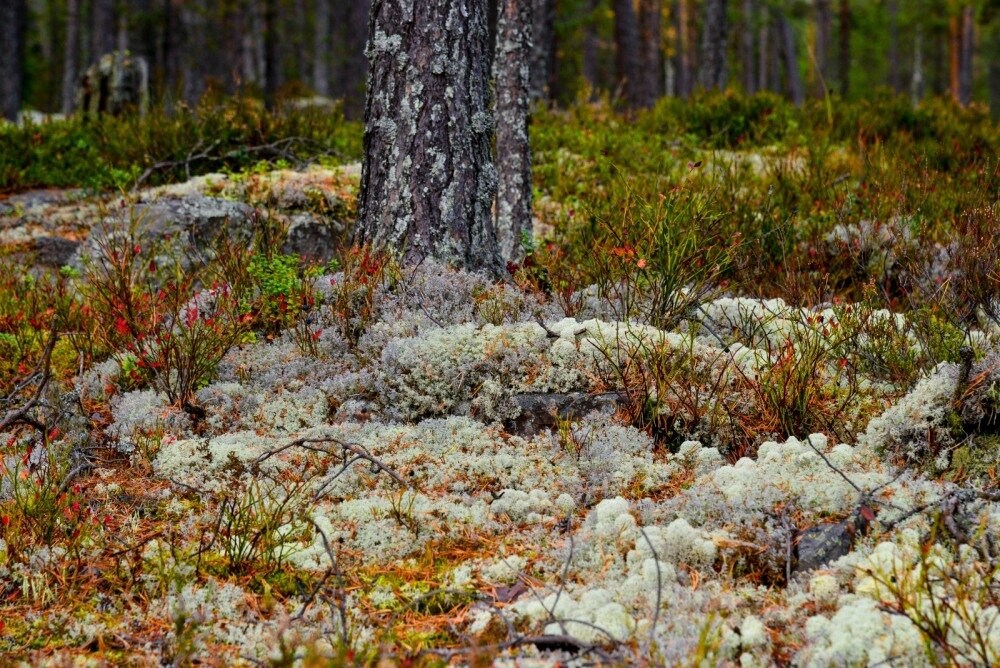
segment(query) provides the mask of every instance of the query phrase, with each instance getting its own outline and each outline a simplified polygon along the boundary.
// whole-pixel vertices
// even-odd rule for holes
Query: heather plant
[[[88,259],[86,270],[88,297],[103,326],[99,334],[107,348],[122,356],[131,356],[142,377],[175,404],[187,406],[196,391],[210,379],[219,361],[230,348],[243,340],[249,331],[249,319],[229,285],[221,282],[202,290],[197,276],[182,271],[179,262],[169,266],[159,266],[157,250],[141,247],[139,230],[142,222],[133,216],[128,231],[108,234],[98,241],[99,256]]]

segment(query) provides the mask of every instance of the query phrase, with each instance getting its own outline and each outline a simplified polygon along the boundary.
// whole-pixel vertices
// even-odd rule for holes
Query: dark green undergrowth
[[[245,169],[263,160],[296,164],[321,160],[337,163],[359,161],[361,154],[361,125],[346,120],[339,108],[313,109],[286,109],[267,113],[256,100],[234,99],[223,102],[207,101],[193,109],[183,108],[170,115],[158,110],[144,117],[74,118],[21,127],[0,126],[0,193],[47,187],[81,187],[99,190],[130,188],[140,182],[151,185],[173,182],[210,172]]]

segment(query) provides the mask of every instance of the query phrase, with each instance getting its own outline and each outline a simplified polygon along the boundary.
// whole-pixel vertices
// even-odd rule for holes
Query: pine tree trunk
[[[772,60],[771,56],[773,49],[771,34],[770,18],[769,14],[766,10],[763,14],[761,24],[759,29],[758,48],[758,90],[768,90],[771,85],[771,79],[769,75],[771,70],[770,64]]]
[[[79,45],[79,0],[67,0],[67,17],[63,69],[62,92],[62,112],[67,115],[72,111],[76,94]]]
[[[962,12],[961,35],[960,43],[958,100],[961,105],[968,106],[972,97],[972,74],[974,39],[974,8],[970,5],[966,5]]]
[[[639,6],[638,23],[641,47],[640,52],[641,71],[642,75],[640,95],[644,106],[649,107],[653,106],[662,94],[662,59],[660,46],[661,36],[661,0],[639,0]]]
[[[830,0],[816,0],[815,6],[816,14],[816,30],[815,47],[813,57],[814,85],[814,94],[818,97],[822,97],[826,94],[827,82],[829,75],[828,57],[830,46],[832,19]]]
[[[532,100],[547,100],[552,99],[555,76],[555,50],[556,46],[555,23],[556,11],[555,0],[521,0],[522,2],[533,4],[532,13],[532,54],[530,68],[530,87]]]
[[[728,34],[727,0],[707,0],[705,6],[705,20],[703,33],[701,67],[700,72],[702,86],[710,90],[716,90],[726,87],[726,50]]]
[[[399,251],[409,261],[432,257],[451,265],[499,273],[500,262],[491,213],[497,178],[490,156],[494,125],[489,106],[486,0],[373,0],[372,5],[368,49],[370,64],[365,119],[364,155],[355,243]]]
[[[116,30],[117,26],[115,16],[114,0],[91,0],[91,59],[96,62],[104,55],[115,50]]]
[[[316,0],[316,9],[314,31],[314,44],[312,76],[313,87],[318,95],[325,96],[330,95],[329,62],[330,56],[331,0]]]
[[[851,9],[849,0],[841,0],[840,4],[839,27],[839,61],[840,91],[841,95],[846,98],[849,94],[850,86],[851,48],[850,44],[852,25]]]
[[[498,185],[495,210],[496,216],[496,230],[501,256],[507,261],[518,261],[522,254],[522,235],[531,233],[531,202],[532,198],[531,159],[528,130],[530,98],[530,66],[532,51],[531,34],[532,28],[532,3],[519,0],[500,0],[498,10],[496,50],[493,64],[496,90],[496,146]]]
[[[0,41],[4,45],[0,50],[0,118],[15,120],[21,108],[23,92],[23,73],[24,31],[26,20],[26,5],[24,0],[4,0],[0,5]]]
[[[616,45],[616,65],[618,84],[621,88],[625,103],[630,107],[637,107],[642,104],[641,93],[641,80],[638,21],[631,0],[613,0],[615,41]]]
[[[923,50],[922,35],[918,32],[915,36],[914,40],[913,63],[913,69],[910,90],[912,103],[915,105],[919,104],[923,97],[925,85],[925,79],[923,61]]]
[[[805,97],[801,74],[799,68],[795,36],[791,23],[783,13],[778,13],[775,17],[775,23],[780,39],[780,47],[785,68],[788,93],[790,98],[796,106],[800,106],[804,103]]]
[[[742,0],[742,17],[743,21],[740,34],[740,53],[742,86],[745,93],[752,94],[756,91],[756,79],[754,69],[754,25],[755,21],[754,0]]]
[[[345,113],[352,118],[360,117],[364,110],[364,96],[365,74],[368,70],[368,62],[365,56],[365,38],[368,33],[370,0],[344,0],[335,4],[335,23],[339,28],[334,49],[339,55],[336,84],[333,88],[333,94],[343,100]]]
[[[693,60],[691,56],[692,44],[690,25],[690,15],[689,0],[677,0],[676,8],[678,44],[677,52],[678,70],[677,86],[680,97],[687,99],[693,90]]]
[[[164,18],[162,40],[162,71],[161,94],[168,110],[173,108],[174,97],[178,92],[181,76],[180,48],[183,37],[181,15],[180,0],[164,0]]]
[[[279,86],[278,27],[279,16],[277,6],[278,0],[264,0],[263,24],[264,30],[263,44],[264,48],[264,57],[263,88],[265,104],[268,109],[274,109],[276,105],[277,90]]]
[[[591,88],[591,96],[595,93],[599,86],[598,63],[598,49],[596,23],[599,0],[587,0],[587,15],[584,26],[582,62],[582,76]]]

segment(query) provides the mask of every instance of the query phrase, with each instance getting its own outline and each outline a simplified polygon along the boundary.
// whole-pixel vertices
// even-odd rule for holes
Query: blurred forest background
[[[773,90],[797,103],[829,93],[847,100],[867,99],[881,89],[892,89],[917,101],[927,96],[949,96],[964,105],[977,103],[1000,109],[1000,0],[524,0],[534,2],[534,52],[531,73],[533,98],[565,104],[603,94],[630,108],[650,106],[661,96],[686,97],[700,89],[736,88],[748,92]],[[269,101],[317,96],[342,99],[346,116],[357,118],[363,112],[366,69],[364,46],[368,31],[369,0],[1,0],[0,9],[0,95],[5,116],[14,117],[20,108],[52,113],[73,111],[82,72],[106,53],[126,50],[145,60],[153,105],[194,104],[206,95],[257,95]]]

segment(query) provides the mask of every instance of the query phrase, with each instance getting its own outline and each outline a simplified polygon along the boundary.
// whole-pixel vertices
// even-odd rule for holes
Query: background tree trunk
[[[531,232],[531,203],[532,199],[531,158],[528,130],[528,118],[530,103],[530,67],[532,52],[531,33],[533,29],[532,14],[532,3],[519,0],[500,0],[498,8],[497,37],[494,64],[496,96],[496,145],[498,184],[495,210],[496,214],[496,232],[502,258],[509,261],[518,261],[522,254],[522,234]]]
[[[95,62],[107,53],[114,51],[117,31],[117,23],[115,17],[115,11],[114,0],[91,0],[91,59]]]
[[[922,35],[918,32],[915,36],[914,40],[913,63],[913,67],[910,90],[912,104],[917,105],[923,99],[925,84],[925,79],[923,63],[923,52]]]
[[[850,41],[851,39],[852,21],[850,4],[849,0],[841,0],[839,18],[839,60],[840,92],[845,99],[849,95],[850,85],[851,49]]]
[[[365,38],[368,33],[370,0],[343,0],[333,5],[339,11],[336,15],[335,23],[339,28],[336,33],[338,39],[333,49],[338,55],[338,74],[334,94],[343,100],[345,113],[352,118],[360,117],[364,109],[364,96],[365,74],[368,70],[368,63],[365,54]]]
[[[754,67],[755,54],[754,45],[754,27],[755,19],[754,0],[742,0],[742,16],[743,24],[740,31],[740,52],[742,87],[747,94],[753,94],[756,90],[757,81],[755,76]]]
[[[643,106],[652,107],[662,94],[662,60],[660,44],[661,38],[661,0],[639,0],[638,24],[640,36],[640,47],[641,77],[640,94]]]
[[[275,108],[277,92],[279,85],[279,69],[278,46],[279,33],[278,22],[279,18],[277,4],[278,0],[264,0],[263,24],[264,30],[263,44],[264,48],[264,62],[263,85],[265,104],[267,108],[271,109]]]
[[[966,5],[962,10],[961,33],[959,61],[958,92],[959,103],[963,106],[968,106],[971,101],[972,91],[972,78],[974,35],[975,28],[974,19],[974,8],[970,5]]]
[[[800,106],[804,103],[805,97],[801,74],[799,70],[795,35],[791,24],[785,14],[778,12],[775,17],[775,23],[780,39],[780,47],[786,74],[786,83],[789,96],[795,105]]]
[[[703,31],[702,50],[700,69],[700,79],[702,86],[711,90],[720,89],[726,86],[726,52],[728,32],[727,0],[706,0],[705,9],[705,19]]]
[[[829,55],[832,18],[830,0],[816,0],[815,4],[816,26],[816,32],[815,45],[812,63],[814,74],[814,94],[818,97],[824,97],[828,86],[829,68]]]
[[[62,90],[62,112],[67,115],[72,111],[76,94],[79,46],[79,0],[67,0],[67,17],[63,67]]]
[[[689,0],[677,0],[676,5],[677,29],[677,61],[678,65],[677,80],[678,95],[686,100],[691,94],[693,87],[693,60],[691,56],[692,49],[691,28],[690,24],[691,20]]]
[[[771,85],[770,73],[771,69],[770,65],[772,60],[771,55],[773,48],[771,37],[770,12],[764,11],[761,20],[761,24],[759,29],[758,48],[758,90],[768,90]]]
[[[312,77],[313,87],[318,95],[325,96],[330,94],[329,66],[330,56],[331,0],[316,0],[316,10],[314,22],[314,43]]]
[[[499,256],[491,213],[497,177],[490,157],[494,123],[490,114],[488,83],[487,0],[373,0],[371,13],[368,54],[370,61],[365,120],[364,155],[359,201],[359,220],[355,233],[355,242],[400,251],[410,261],[430,256],[452,265],[499,273]]]
[[[621,88],[625,102],[630,107],[637,107],[642,104],[641,93],[641,80],[638,21],[631,0],[613,0],[615,41],[616,47],[616,68],[618,84]]]
[[[0,5],[0,41],[4,45],[0,50],[0,117],[15,120],[21,108],[23,93],[23,76],[24,32],[26,21],[26,4],[24,0],[4,0]]]
[[[598,40],[596,27],[597,13],[600,4],[599,0],[587,0],[587,13],[584,26],[582,62],[582,76],[590,87],[592,97],[596,92],[599,84],[598,67]]]
[[[533,3],[532,14],[532,50],[530,68],[530,87],[532,100],[550,100],[553,96],[553,87],[555,80],[556,40],[555,27],[556,11],[555,0],[520,0],[525,3]]]

